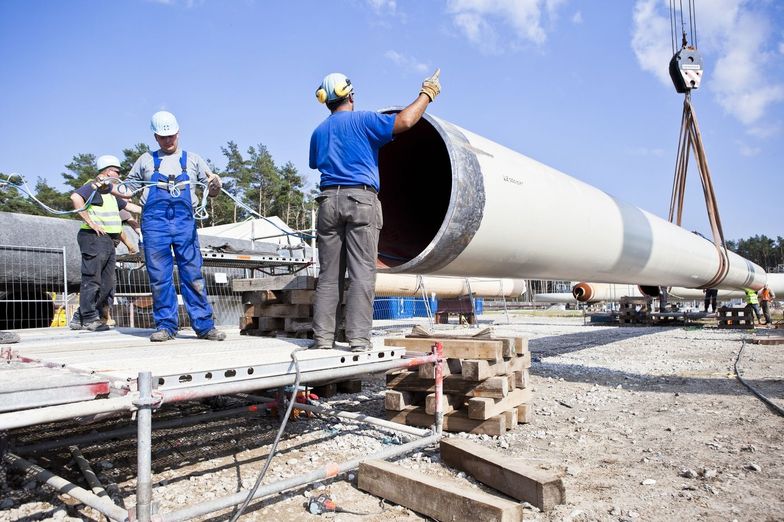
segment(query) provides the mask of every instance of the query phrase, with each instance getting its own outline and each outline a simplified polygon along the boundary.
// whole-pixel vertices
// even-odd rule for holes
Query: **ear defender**
[[[344,85],[335,85],[335,93],[338,98],[342,98],[350,94],[352,90],[351,83],[350,79],[346,78]]]
[[[319,87],[316,92],[315,94],[318,101],[320,103],[324,104],[327,100],[327,94],[326,90],[322,87]]]

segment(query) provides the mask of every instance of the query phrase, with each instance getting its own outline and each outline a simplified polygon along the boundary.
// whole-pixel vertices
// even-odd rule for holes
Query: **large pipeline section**
[[[524,280],[503,278],[466,278],[435,276],[422,276],[407,274],[400,274],[378,273],[375,284],[375,291],[377,295],[387,295],[421,297],[424,291],[427,295],[434,294],[441,298],[459,297],[471,294],[477,297],[518,297],[526,291],[526,284]]]
[[[730,251],[725,274],[722,268],[722,255],[712,242],[627,203],[621,202],[600,190],[509,149],[427,113],[415,127],[381,149],[379,157],[384,224],[379,243],[379,268],[388,272],[483,277],[534,278],[556,280],[581,280],[658,286],[703,287],[718,277],[719,281],[711,286],[722,288],[762,288],[766,275],[762,268]],[[398,107],[383,111],[394,114]]]
[[[659,287],[639,286],[635,285],[580,282],[572,287],[572,296],[579,302],[617,301],[622,297],[659,297],[660,292]],[[675,300],[700,300],[704,298],[704,292],[700,289],[677,287],[672,287],[667,289],[668,298]],[[767,284],[774,294],[780,297],[784,297],[784,274],[772,273],[767,275]],[[719,289],[717,298],[725,300],[743,298],[746,293],[741,289]]]

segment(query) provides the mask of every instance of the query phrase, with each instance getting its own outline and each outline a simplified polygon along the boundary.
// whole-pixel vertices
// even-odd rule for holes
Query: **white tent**
[[[198,229],[199,234],[208,236],[255,241],[266,243],[274,243],[280,246],[300,246],[303,242],[300,236],[291,235],[295,231],[289,227],[277,216],[273,216],[263,219],[255,219],[234,223]]]

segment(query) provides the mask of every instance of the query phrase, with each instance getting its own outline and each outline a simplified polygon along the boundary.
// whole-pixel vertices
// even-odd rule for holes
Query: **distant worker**
[[[352,351],[370,350],[375,277],[379,235],[383,224],[382,209],[377,195],[380,188],[378,161],[379,150],[395,136],[412,128],[421,118],[427,107],[440,92],[439,69],[431,76],[423,81],[419,96],[409,105],[396,114],[385,114],[369,111],[355,111],[353,85],[345,75],[333,72],[324,78],[315,95],[320,103],[325,103],[331,114],[313,132],[310,143],[309,166],[320,171],[320,193],[316,199],[319,205],[316,229],[320,269],[314,305],[314,348],[332,348],[335,340],[336,318],[344,295],[346,269],[350,283],[345,302],[345,333]]]
[[[717,307],[717,303],[718,289],[714,288],[709,288],[704,290],[705,295],[704,302],[704,311],[707,313],[710,305],[711,312],[715,312]]]
[[[749,288],[744,288],[745,295],[745,299],[748,307],[751,307],[758,323],[761,324],[761,316],[758,297],[756,292]]]
[[[776,297],[775,293],[769,289],[767,284],[757,293],[766,322],[765,324],[767,325],[771,324],[771,317],[769,307],[771,303]]]
[[[133,224],[138,225],[135,220],[129,209],[138,214],[142,208],[130,202],[122,203],[123,198],[118,198],[118,206],[124,206],[123,210],[119,210],[119,215],[123,226],[123,230],[120,234],[119,239],[113,239],[114,246],[117,247],[120,243],[124,244],[129,254],[138,254],[138,247],[124,231],[124,225],[127,224],[133,228]],[[99,320],[105,325],[110,326],[114,326],[115,322],[111,316],[111,308],[114,302],[115,290],[115,286],[112,286],[110,293],[106,296],[106,301],[98,305]],[[69,327],[74,330],[78,330],[83,329],[81,309],[78,306],[70,322]],[[111,194],[116,195],[113,190]],[[103,197],[107,197],[104,193]]]
[[[79,307],[70,321],[70,328],[78,330],[103,331],[108,330],[108,326],[100,320],[100,312],[109,297],[114,292],[115,280],[115,241],[119,242],[123,234],[120,210],[141,211],[139,207],[111,194],[113,187],[113,180],[118,180],[120,171],[120,163],[117,157],[110,155],[104,155],[97,158],[96,163],[98,174],[95,180],[81,187],[71,194],[70,198],[75,209],[85,208],[78,213],[84,222],[78,233],[77,238],[81,254],[81,278]]]
[[[174,261],[177,265],[182,297],[193,328],[200,339],[223,341],[226,335],[215,327],[212,308],[207,297],[205,281],[202,275],[202,260],[193,209],[197,205],[196,182],[209,187],[209,195],[213,197],[220,193],[221,181],[198,154],[181,150],[179,146],[179,126],[174,114],[160,110],[152,116],[151,127],[160,150],[145,153],[137,159],[128,176],[126,186],[133,191],[146,185],[140,200],[143,207],[141,228],[144,240],[144,255],[153,297],[153,316],[157,330],[149,337],[154,343],[174,339],[179,328],[177,294],[173,279]]]

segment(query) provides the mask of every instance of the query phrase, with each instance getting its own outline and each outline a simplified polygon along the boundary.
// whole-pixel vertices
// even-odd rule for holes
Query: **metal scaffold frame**
[[[116,521],[164,522],[183,521],[241,504],[247,500],[255,500],[320,480],[331,478],[358,467],[361,462],[376,459],[389,459],[436,443],[441,437],[443,415],[437,411],[432,429],[428,430],[398,424],[371,416],[335,410],[311,404],[295,404],[298,409],[367,424],[419,438],[404,444],[340,463],[332,462],[308,473],[260,486],[249,499],[250,490],[246,490],[167,513],[153,513],[152,466],[152,430],[192,424],[206,420],[254,412],[262,405],[275,400],[246,394],[255,390],[280,388],[298,382],[293,372],[277,376],[267,376],[188,388],[155,389],[152,371],[143,371],[138,374],[136,390],[129,391],[125,396],[79,402],[0,414],[0,431],[74,418],[125,411],[134,412],[136,417],[137,457],[136,506],[128,509],[117,505],[108,498],[86,490],[22,457],[55,448],[100,441],[130,436],[134,431],[131,426],[102,433],[45,442],[17,448],[2,457],[13,468],[33,475],[35,479],[45,483]],[[441,405],[444,356],[440,343],[434,343],[431,353],[337,368],[310,371],[301,374],[300,384],[329,381],[389,370],[409,368],[430,363],[436,365],[436,404]],[[218,396],[244,394],[247,401],[260,403],[234,409],[160,422],[153,426],[151,413],[163,404]]]

